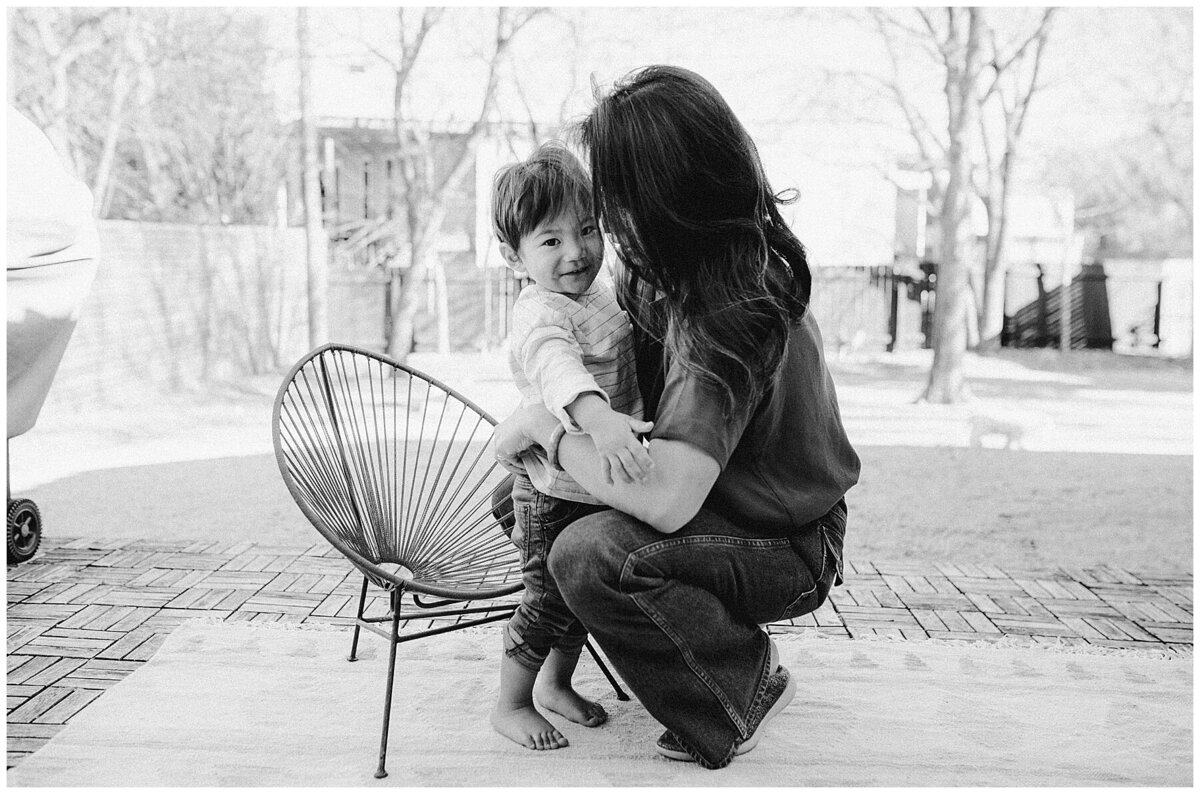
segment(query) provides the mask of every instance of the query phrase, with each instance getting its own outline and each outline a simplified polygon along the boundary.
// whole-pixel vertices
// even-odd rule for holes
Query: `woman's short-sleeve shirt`
[[[667,362],[664,371],[661,349],[649,344],[639,348],[639,374],[644,394],[647,415],[656,421],[650,438],[679,440],[697,447],[716,460],[722,469],[704,505],[746,528],[766,536],[783,536],[826,514],[858,480],[860,462],[844,431],[833,382],[825,361],[819,330],[810,312],[793,325],[778,378],[758,405],[748,405],[727,415],[720,390],[678,365]]]

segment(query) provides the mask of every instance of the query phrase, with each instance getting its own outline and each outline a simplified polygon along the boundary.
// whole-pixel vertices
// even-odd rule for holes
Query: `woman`
[[[639,377],[648,417],[655,421],[648,448],[655,467],[644,481],[606,478],[589,437],[562,433],[557,419],[539,406],[520,410],[497,428],[497,453],[505,457],[537,444],[583,487],[611,508],[573,522],[557,540],[547,562],[566,602],[589,630],[647,710],[667,728],[655,748],[666,756],[718,769],[757,745],[762,724],[790,702],[796,687],[761,625],[814,611],[839,581],[846,514],[844,494],[857,480],[860,462],[846,437],[815,321],[807,311],[811,280],[803,247],[783,221],[752,140],[721,96],[705,79],[684,69],[657,65],[632,73],[600,100],[580,129],[592,166],[596,211],[622,258],[618,287],[639,339]]]

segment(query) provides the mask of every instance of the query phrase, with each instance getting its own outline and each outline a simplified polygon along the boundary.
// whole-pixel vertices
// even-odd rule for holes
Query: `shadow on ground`
[[[1149,572],[1191,572],[1193,459],[1189,456],[1100,454],[1013,451],[971,448],[861,447],[863,479],[848,495],[850,514],[846,553],[860,560],[947,560],[1030,568],[1102,564]],[[119,537],[296,543],[321,542],[284,487],[273,455],[254,455],[90,471],[70,476],[21,493],[36,500],[43,511],[47,535],[66,537]]]

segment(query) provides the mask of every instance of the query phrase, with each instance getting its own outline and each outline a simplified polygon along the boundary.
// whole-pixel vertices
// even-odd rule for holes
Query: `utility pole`
[[[302,169],[303,203],[305,221],[308,291],[309,346],[314,348],[328,341],[327,304],[327,243],[322,226],[322,214],[319,176],[317,131],[312,115],[312,99],[310,70],[312,57],[309,31],[308,8],[300,6],[297,13],[297,38],[299,54],[299,101],[302,138]]]

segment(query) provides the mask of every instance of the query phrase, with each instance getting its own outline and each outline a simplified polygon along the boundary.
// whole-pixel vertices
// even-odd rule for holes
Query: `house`
[[[329,237],[330,332],[337,339],[381,350],[388,311],[388,284],[410,266],[404,242],[408,219],[396,215],[406,207],[396,200],[404,189],[391,119],[378,118],[320,118],[316,129],[320,148],[322,220]],[[416,331],[417,350],[438,349],[438,290],[445,288],[450,349],[478,349],[498,345],[506,335],[508,311],[518,289],[510,272],[501,264],[492,233],[488,202],[492,175],[499,166],[520,156],[519,149],[532,145],[526,130],[518,125],[493,125],[468,155],[471,161],[459,187],[451,193],[435,245],[441,272],[430,272],[422,289],[422,303]],[[469,131],[464,124],[461,128],[425,129],[435,185],[447,179]],[[289,224],[302,223],[299,165],[290,167],[287,211]]]

